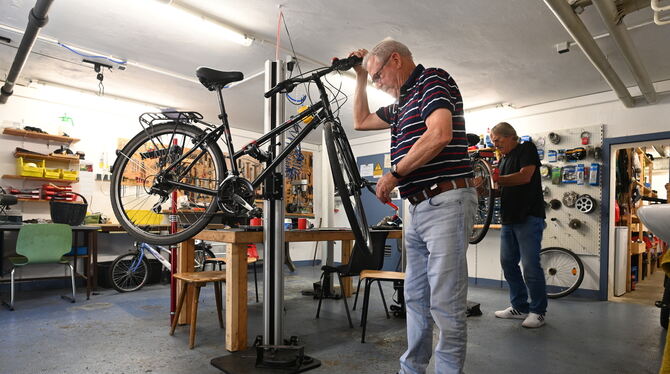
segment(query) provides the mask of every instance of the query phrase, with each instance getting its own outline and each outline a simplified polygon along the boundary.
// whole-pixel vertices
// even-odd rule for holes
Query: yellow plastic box
[[[77,180],[78,176],[78,171],[74,170],[75,171],[67,170],[62,170],[61,174],[61,178],[67,180]]]
[[[133,223],[143,225],[157,225],[161,224],[164,215],[155,213],[149,210],[125,210],[128,217]]]
[[[44,177],[46,178],[57,179],[61,178],[62,169],[58,168],[54,169],[55,168],[45,168],[44,171]]]
[[[25,159],[22,157],[18,157],[16,162],[17,168],[17,172],[20,176],[33,177],[43,177],[45,168],[45,160],[39,160]],[[37,166],[28,165],[30,164],[34,164]]]

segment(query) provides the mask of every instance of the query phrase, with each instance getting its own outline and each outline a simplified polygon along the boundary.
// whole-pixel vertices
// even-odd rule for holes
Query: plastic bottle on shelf
[[[485,141],[486,147],[491,148],[493,147],[493,144],[490,137],[490,128],[487,128],[487,131],[485,137]]]

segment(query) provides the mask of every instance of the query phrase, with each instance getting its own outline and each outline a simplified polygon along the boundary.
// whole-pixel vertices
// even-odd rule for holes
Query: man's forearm
[[[357,77],[357,81],[354,96],[353,110],[354,124],[354,128],[357,130],[363,130],[362,125],[365,120],[370,114],[366,88],[367,84],[367,77]]]
[[[529,172],[520,171],[515,173],[504,175],[499,176],[498,182],[499,186],[504,187],[518,186],[530,183],[530,181],[532,176],[532,172],[528,173]]]

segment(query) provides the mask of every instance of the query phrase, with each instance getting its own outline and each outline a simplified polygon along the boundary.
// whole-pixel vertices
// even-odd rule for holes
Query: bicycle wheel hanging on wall
[[[489,228],[493,214],[494,199],[493,186],[492,171],[489,163],[480,159],[473,161],[473,169],[475,177],[481,177],[484,183],[477,189],[478,197],[478,203],[473,222],[473,226],[469,236],[469,244],[477,244],[484,238]]]
[[[361,201],[362,178],[360,176],[355,158],[343,129],[338,123],[332,122],[324,123],[325,135],[325,141],[334,182],[336,190],[336,194],[340,197],[349,222],[357,243],[364,243],[367,250],[372,254],[372,246],[370,233],[366,218]]]
[[[199,192],[195,192],[171,183],[176,182],[186,185],[216,190],[219,181],[223,178],[226,169],[222,152],[215,143],[203,144],[168,173],[163,171],[190,149],[205,132],[194,126],[177,123],[165,123],[149,127],[134,137],[121,151],[117,151],[117,158],[113,167],[110,191],[112,206],[117,219],[130,235],[140,241],[152,244],[165,245],[175,244],[190,238],[205,227],[217,210],[217,197]],[[158,231],[156,225],[160,224],[167,225],[173,220],[177,222],[178,231],[172,234],[164,227]],[[177,206],[177,214],[172,213],[173,204]]]
[[[544,271],[546,283],[547,295],[550,298],[558,298],[563,297],[571,293],[579,287],[584,277],[584,267],[580,258],[570,250],[558,247],[550,247],[541,250],[540,255],[541,264]]]

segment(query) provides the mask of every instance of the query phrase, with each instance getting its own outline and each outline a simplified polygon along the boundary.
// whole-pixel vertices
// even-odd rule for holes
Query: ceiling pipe
[[[639,87],[647,103],[652,104],[657,101],[657,95],[648,73],[642,62],[624,23],[616,6],[612,0],[593,0],[593,3],[623,56]]]
[[[0,88],[0,104],[5,104],[10,96],[13,94],[13,88],[22,70],[33,47],[40,29],[47,24],[48,20],[47,13],[54,0],[37,0],[35,7],[30,10],[28,24],[7,77],[4,86]]]
[[[624,0],[622,1],[617,1],[617,6],[620,10],[622,12],[622,16],[633,12],[650,6],[649,0]],[[578,7],[585,8],[593,3],[593,0],[569,0],[569,4],[574,8]]]
[[[573,10],[566,0],[543,0],[562,24],[567,31],[582,49],[587,57],[600,73],[625,106],[630,108],[634,106],[634,101],[628,90],[607,60],[604,54],[588,31],[583,23]]]

